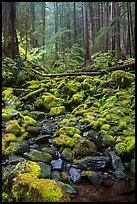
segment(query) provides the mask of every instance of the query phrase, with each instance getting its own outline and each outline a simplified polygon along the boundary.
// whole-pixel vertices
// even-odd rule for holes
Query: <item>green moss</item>
[[[95,154],[97,150],[96,145],[92,142],[86,139],[82,139],[84,138],[78,140],[80,141],[76,143],[74,148],[73,151],[75,156],[77,157],[81,157],[90,156]]]
[[[35,102],[34,100],[34,104],[36,107],[37,108],[40,110],[42,110],[44,107],[44,100],[42,98],[38,98]]]
[[[120,131],[126,129],[127,129],[127,125],[126,121],[120,120],[118,124],[118,131]]]
[[[98,121],[100,124],[101,125],[105,123],[106,121],[106,119],[104,118],[99,118]]]
[[[35,152],[31,151],[33,152],[29,152],[27,156],[30,160],[35,161],[40,161],[48,163],[50,163],[52,159],[52,157],[49,153],[45,152]]]
[[[130,172],[131,174],[135,175],[135,159],[132,159],[130,163]]]
[[[116,70],[118,71],[114,71],[111,75],[111,80],[115,83],[123,88],[129,87],[132,83],[133,81],[134,83],[135,78],[134,74],[131,74],[131,73],[120,70]]]
[[[83,96],[79,93],[77,93],[73,95],[72,97],[73,103],[76,105],[80,105],[78,104],[82,103],[83,99]]]
[[[13,94],[13,88],[8,88],[2,92],[2,97],[3,101],[10,101],[12,98],[13,101],[17,101],[19,99],[14,95]]]
[[[100,126],[100,122],[92,120],[92,122],[90,122],[90,125],[92,125],[92,128],[95,130],[99,130]]]
[[[57,106],[61,106],[65,104],[65,103],[64,99],[55,97],[53,94],[47,93],[47,95],[43,95],[42,97],[44,100],[44,106],[50,109]]]
[[[81,88],[85,90],[91,89],[90,88],[91,86],[88,82],[84,81],[81,83]]]
[[[28,138],[29,138],[29,133],[28,132],[24,132],[22,135],[17,137],[16,140],[16,141],[20,142]]]
[[[114,140],[113,136],[109,135],[105,135],[103,138],[103,142],[104,144],[109,146],[114,144],[115,140]]]
[[[31,98],[35,95],[37,95],[45,90],[43,89],[45,88],[41,88],[39,89],[34,91],[22,97],[21,100],[27,101],[27,100]]]
[[[66,124],[71,124],[71,122],[76,122],[77,120],[78,119],[74,117],[72,118],[66,118],[61,121],[60,120],[60,124],[63,124],[61,125]]]
[[[21,134],[21,129],[20,125],[19,125],[17,120],[10,120],[10,122],[11,123],[7,124],[6,128],[6,132],[9,133],[13,133],[17,136]]]
[[[29,126],[27,125],[32,125],[37,124],[37,121],[32,118],[29,116],[25,116],[24,115],[23,120],[24,118],[22,126],[25,127]]]
[[[122,142],[117,143],[115,146],[116,153],[120,156],[127,155],[132,155],[133,151],[134,153],[135,145],[135,137],[133,136],[129,136],[125,138],[125,137],[122,138]]]
[[[110,125],[108,124],[104,124],[101,126],[101,130],[110,130]]]
[[[54,146],[61,147],[61,146],[73,148],[74,147],[74,143],[73,138],[70,137],[66,135],[60,135],[59,137],[53,138],[53,140],[52,141]]]
[[[73,161],[73,157],[74,157],[73,153],[70,148],[66,148],[62,151],[62,155],[66,158],[71,161]]]
[[[63,106],[59,106],[61,107],[54,107],[50,109],[50,113],[56,115],[66,114],[65,113],[65,107]]]
[[[63,127],[58,130],[58,133],[59,135],[64,134],[68,136],[72,137],[75,133],[80,134],[80,130],[76,129],[78,128],[67,126]]]
[[[9,146],[6,148],[5,147],[5,151],[3,148],[3,154],[7,156],[8,155],[12,154],[17,150],[18,146],[19,145],[15,142],[10,142]]]
[[[79,110],[74,113],[76,116],[83,116],[86,112],[86,110]]]

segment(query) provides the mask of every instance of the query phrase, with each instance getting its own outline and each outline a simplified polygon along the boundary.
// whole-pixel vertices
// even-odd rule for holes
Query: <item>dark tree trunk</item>
[[[3,2],[3,9],[2,7],[3,13],[3,27],[4,41],[3,54],[6,56],[13,58],[13,59],[19,56],[18,39],[17,40],[16,27],[16,2]]]
[[[35,21],[35,9],[34,2],[31,2],[30,9],[30,14],[31,22],[30,37],[30,41],[31,45],[33,48],[37,47],[37,41],[33,35],[33,34],[35,31],[34,23]]]
[[[114,27],[112,31],[112,50],[115,51],[115,25],[114,23]],[[112,2],[112,19],[116,18],[115,17],[115,2]]]
[[[42,27],[42,31],[41,42],[41,46],[44,46],[45,44],[45,2],[41,2],[41,13]]]
[[[55,23],[55,35],[58,31],[58,2],[54,2],[54,9]],[[56,59],[58,59],[58,44],[56,39],[55,45]]]
[[[76,3],[74,2],[73,6],[74,6],[73,10],[74,8],[74,42],[75,44],[77,35],[76,22]]]
[[[115,2],[115,13],[116,15],[115,16],[117,20],[116,21],[115,30],[116,28],[116,35],[117,33],[116,37],[117,35],[116,40],[116,46],[117,44],[116,51],[116,55],[117,59],[120,59],[121,58],[121,54],[120,39],[120,26],[119,19],[118,19],[120,15],[119,14],[119,3],[117,2]]]
[[[129,3],[129,14],[130,18],[131,32],[131,38],[132,46],[133,54],[132,54],[134,57],[135,53],[135,46],[134,33],[133,24],[132,15],[131,6],[131,2],[127,2]]]
[[[85,35],[86,49],[86,60],[89,60],[89,42],[88,29],[88,10],[89,9],[85,8]]]
[[[90,55],[90,58],[93,53],[93,12],[92,3],[90,3],[89,11],[89,15],[90,27],[90,32],[89,45],[89,57]]]

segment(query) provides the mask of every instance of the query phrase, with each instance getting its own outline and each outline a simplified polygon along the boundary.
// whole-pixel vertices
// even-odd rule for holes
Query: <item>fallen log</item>
[[[135,60],[134,62],[130,62],[125,64],[113,66],[107,69],[107,71],[112,71],[121,70],[125,69],[129,67],[135,67]]]
[[[106,68],[105,70],[101,70],[96,72],[87,71],[85,72],[74,72],[55,74],[49,74],[39,73],[41,72],[34,70],[36,69],[31,68],[31,72],[32,71],[37,74],[43,77],[50,77],[65,76],[76,76],[74,75],[78,76],[85,75],[94,76],[99,75],[103,75],[107,73],[112,71],[121,70],[125,69],[129,67],[133,67],[135,66],[135,62],[129,62],[131,63],[127,63],[122,65],[117,65],[112,67]]]

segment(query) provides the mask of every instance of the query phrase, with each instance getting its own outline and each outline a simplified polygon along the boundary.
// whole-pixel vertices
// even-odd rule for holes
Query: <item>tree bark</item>
[[[3,52],[5,55],[6,56],[13,58],[13,59],[19,56],[18,39],[17,40],[16,27],[16,2],[3,2],[3,20],[4,41],[4,45]]]
[[[35,7],[34,2],[31,2],[30,9],[30,14],[31,22],[30,37],[30,41],[31,45],[33,48],[37,47],[37,41],[33,35],[33,34],[35,31],[34,23],[35,21]]]
[[[90,26],[90,31],[89,44],[89,56],[90,58],[93,53],[93,12],[92,3],[90,3],[89,12]]]

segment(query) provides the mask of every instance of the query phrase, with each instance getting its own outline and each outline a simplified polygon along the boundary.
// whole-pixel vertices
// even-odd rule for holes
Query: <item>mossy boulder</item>
[[[65,112],[65,106],[60,106],[58,107],[54,107],[50,109],[50,114],[57,115],[65,114],[66,110]]]
[[[79,93],[75,93],[77,94],[73,94],[72,99],[74,104],[77,105],[81,104],[83,100],[83,96]]]
[[[22,126],[25,127],[30,126],[28,125],[33,125],[37,124],[37,121],[31,117],[29,116],[23,116],[23,121]]]
[[[101,126],[101,130],[110,130],[110,125],[108,124],[104,124]]]
[[[61,156],[64,160],[69,161],[73,161],[74,156],[72,150],[69,148],[64,148],[63,152],[62,150]]]
[[[132,82],[134,82],[135,78],[134,74],[120,70],[116,70],[118,71],[114,71],[111,75],[111,78],[112,82],[116,83],[118,85],[123,88],[127,88],[127,87],[131,86]]]
[[[115,140],[113,136],[109,135],[105,135],[103,138],[103,140],[102,140],[104,145],[109,146],[114,145]]]
[[[19,125],[17,120],[10,120],[9,124],[7,124],[5,131],[8,133],[13,133],[17,136],[21,135],[22,132],[21,129],[20,125]]]
[[[96,151],[97,151],[97,147],[96,146],[93,142],[83,138],[81,139],[79,139],[75,145],[74,150],[73,148],[73,152],[75,156],[76,157],[80,157],[80,158],[88,156],[95,155]]]
[[[14,95],[13,94],[13,88],[10,87],[6,89],[2,92],[2,99],[4,102],[8,101],[9,103],[10,100],[14,101],[14,102],[18,100],[18,98]]]
[[[24,156],[26,156],[29,160],[39,162],[37,161],[41,162],[44,162],[48,164],[51,162],[52,158],[52,157],[49,153],[45,152],[35,151],[31,151],[27,153],[25,152]]]
[[[10,183],[10,187],[8,185],[5,187],[10,188],[8,200],[10,202],[69,202],[70,200],[69,195],[62,190],[62,189],[55,180],[45,179],[43,178],[39,179],[40,173],[41,170],[39,165],[38,165],[34,162],[30,161],[26,161],[22,163],[18,163],[13,171],[15,175],[15,176],[12,183]]]
[[[120,156],[126,156],[124,155],[131,156],[131,158],[133,154],[135,149],[135,137],[133,136],[128,136],[128,137],[121,139],[124,140],[116,144],[114,148],[115,148],[116,153]]]
[[[35,101],[34,102],[35,108],[38,110],[43,110],[44,109],[45,110],[44,100],[41,98],[39,98]]]
[[[120,120],[118,123],[118,131],[123,131],[121,130],[127,129],[127,125],[126,121]]]
[[[72,137],[76,132],[76,134],[80,134],[80,130],[77,129],[77,128],[69,126],[65,126],[63,127],[58,130],[58,134],[61,135],[66,135]]]
[[[58,137],[54,138],[53,139],[52,141],[54,146],[60,147],[64,146],[62,147],[68,147],[72,149],[75,145],[78,140],[82,138],[83,137],[78,134],[74,134],[74,136],[72,137],[70,137],[64,134],[62,134]]]

